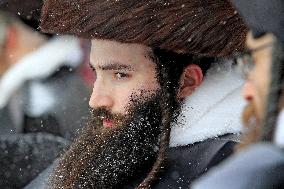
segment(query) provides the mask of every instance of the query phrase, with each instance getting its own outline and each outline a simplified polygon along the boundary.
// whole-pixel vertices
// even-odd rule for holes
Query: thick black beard
[[[57,188],[94,188],[98,189],[113,188],[122,188],[134,184],[133,179],[139,183],[149,171],[155,161],[158,149],[161,119],[161,109],[159,105],[161,98],[160,92],[146,100],[132,100],[132,105],[129,109],[130,114],[126,118],[119,115],[112,115],[106,110],[99,109],[91,111],[93,114],[88,124],[80,136],[62,158],[51,179],[51,184]],[[115,128],[109,129],[103,128],[100,116],[119,119],[121,124]]]

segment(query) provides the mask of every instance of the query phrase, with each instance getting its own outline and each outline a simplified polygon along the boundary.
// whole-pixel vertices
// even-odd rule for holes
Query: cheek
[[[255,81],[253,88],[254,92],[253,103],[254,104],[256,113],[258,118],[262,118],[264,114],[266,98],[267,94],[267,90],[265,84],[259,80],[257,81]]]
[[[119,113],[125,114],[126,112],[127,107],[130,102],[131,97],[133,90],[130,89],[132,88],[126,88],[124,89],[120,89],[116,91],[113,91],[113,94],[118,94],[116,95],[115,96],[115,101],[114,112]]]
[[[145,77],[140,80],[138,90],[153,91],[157,91],[155,90],[160,89],[160,86],[156,78],[156,76],[152,73],[150,76],[152,77],[143,76]]]
[[[264,107],[263,107],[265,99],[265,94],[262,81],[256,77],[255,76],[256,70],[254,70],[254,72],[250,74],[250,77],[249,81],[246,82],[243,90],[243,94],[244,98],[250,102],[254,108],[256,116],[259,118],[263,115]]]
[[[258,119],[262,118],[264,113],[264,103],[261,97],[262,96],[257,95],[255,98],[255,101],[253,103],[255,107],[255,113]]]
[[[255,73],[254,77],[257,82],[257,86],[261,91],[264,94],[262,95],[266,95],[269,87],[270,79],[270,75],[271,55],[271,51],[270,49],[264,51],[264,50],[259,53],[256,53],[255,59],[256,63],[255,69]]]
[[[119,113],[126,114],[128,108],[130,104],[131,106],[133,102],[132,99],[141,99],[141,100],[150,96],[156,93],[157,89],[157,86],[155,85],[141,85],[137,87],[135,87],[121,88],[115,91],[113,91],[113,94],[118,94],[116,95],[115,96],[115,101],[114,112]]]
[[[267,65],[263,64],[260,64],[260,65],[256,67],[254,78],[254,83],[256,92],[259,97],[259,100],[263,102],[261,103],[264,103],[268,94],[269,85],[270,81],[269,77],[270,73],[269,75],[270,70],[268,69]]]

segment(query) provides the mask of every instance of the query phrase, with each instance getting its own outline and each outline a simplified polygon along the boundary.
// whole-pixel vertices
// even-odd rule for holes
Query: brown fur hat
[[[144,1],[138,0],[45,0],[42,12],[41,23],[41,29],[45,32],[72,34],[86,38],[97,38],[114,40],[126,43],[140,43],[151,47],[164,49],[177,52],[188,53],[193,53],[210,56],[226,56],[236,51],[242,50],[244,46],[247,29],[239,14],[234,9],[228,0],[181,0],[177,1],[171,0],[146,0]]]

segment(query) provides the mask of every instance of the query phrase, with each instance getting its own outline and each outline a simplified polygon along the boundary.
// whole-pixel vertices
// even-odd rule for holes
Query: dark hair
[[[204,75],[214,60],[214,58],[206,57],[201,57],[190,54],[179,54],[177,53],[159,49],[153,49],[149,56],[156,64],[157,78],[161,86],[161,92],[163,96],[161,99],[160,104],[162,110],[162,122],[160,127],[161,131],[159,143],[159,149],[156,161],[153,166],[151,171],[143,181],[136,189],[142,189],[149,188],[154,185],[157,180],[159,174],[161,173],[164,162],[165,164],[167,150],[169,146],[170,136],[171,127],[170,126],[172,122],[176,120],[176,115],[178,115],[179,109],[179,104],[177,101],[176,96],[179,85],[180,78],[186,66],[190,64],[196,64],[201,67],[203,73]]]
[[[216,58],[212,57],[208,57],[190,54],[183,54],[156,48],[157,49],[153,49],[152,53],[150,54],[150,58],[157,64],[157,68],[158,72],[157,73],[158,79],[161,85],[164,86],[166,85],[164,82],[167,82],[168,87],[170,87],[170,89],[169,89],[172,93],[176,93],[179,86],[179,84],[180,78],[185,68],[190,64],[195,64],[199,66],[201,69],[204,76],[212,63],[214,62]]]

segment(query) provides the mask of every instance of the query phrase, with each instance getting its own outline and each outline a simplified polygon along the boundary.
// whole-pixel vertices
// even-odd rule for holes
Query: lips
[[[107,119],[103,119],[103,126],[107,128],[112,128],[114,126],[114,122],[111,120]]]

